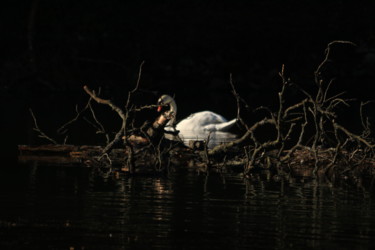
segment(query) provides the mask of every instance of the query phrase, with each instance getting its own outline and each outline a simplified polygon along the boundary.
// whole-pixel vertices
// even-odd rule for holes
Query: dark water
[[[246,180],[237,174],[215,174],[207,175],[180,171],[170,176],[143,176],[129,177],[122,174],[104,177],[93,170],[85,168],[68,168],[50,166],[26,165],[15,165],[11,162],[2,167],[0,190],[0,249],[254,249],[369,249],[375,236],[375,209],[374,198],[370,191],[346,186],[335,187],[323,181],[298,179],[282,180],[268,179],[266,173],[252,180]]]

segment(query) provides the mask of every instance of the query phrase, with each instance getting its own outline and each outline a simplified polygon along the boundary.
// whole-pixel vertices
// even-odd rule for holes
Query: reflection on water
[[[83,168],[40,167],[35,166],[9,166],[1,176],[0,193],[0,249],[34,248],[39,249],[51,248],[56,249],[150,249],[192,249],[196,248],[217,249],[292,249],[311,248],[369,249],[375,234],[375,211],[374,198],[367,191],[354,189],[350,187],[335,187],[323,181],[298,179],[282,180],[274,180],[266,175],[249,180],[237,175],[202,175],[181,171],[172,176],[140,176],[130,177],[121,175],[104,178],[98,176],[94,170]]]
[[[179,132],[179,136],[182,141],[183,141],[185,145],[189,146],[189,142],[192,141],[208,141],[208,148],[212,148],[217,145],[235,140],[237,137],[236,135],[228,132],[214,131],[216,132],[203,131],[181,130]],[[170,134],[166,134],[166,138],[173,140],[173,139],[176,140]]]

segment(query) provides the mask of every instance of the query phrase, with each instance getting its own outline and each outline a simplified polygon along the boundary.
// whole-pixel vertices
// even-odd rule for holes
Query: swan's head
[[[175,122],[175,120],[177,113],[177,106],[174,100],[171,96],[167,95],[162,95],[158,100],[158,107],[157,111],[160,112],[164,106],[169,106],[169,110],[164,112],[163,115],[165,115],[170,118],[169,123],[168,121],[167,126],[173,126]]]
[[[171,96],[167,95],[162,95],[158,100],[157,105],[158,103],[158,107],[157,111],[160,112],[162,110],[163,106],[167,106],[169,105],[172,109],[172,106],[175,106],[175,102],[173,98]]]

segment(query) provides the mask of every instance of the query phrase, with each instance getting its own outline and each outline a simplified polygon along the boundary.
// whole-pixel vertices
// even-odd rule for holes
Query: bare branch
[[[35,116],[32,110],[33,109],[29,109],[29,111],[32,117],[34,122],[34,126],[33,130],[39,133],[38,137],[46,139],[54,144],[58,144],[55,140],[45,134],[39,127],[37,123],[36,117]]]
[[[123,119],[127,118],[126,117],[123,111],[109,100],[107,100],[100,98],[92,91],[85,85],[83,88],[87,94],[89,94],[97,103],[101,104],[105,104],[109,106],[115,111],[117,112],[119,116]]]
[[[230,82],[229,80],[232,90],[232,92],[236,100],[237,106],[237,120],[240,120],[240,97],[235,88],[232,77],[232,74],[230,74]]]
[[[342,126],[334,122],[333,124],[335,128],[340,130],[345,133],[345,134],[351,138],[352,138],[364,144],[368,147],[370,148],[374,148],[375,146],[360,136],[353,133],[352,133]]]
[[[122,134],[125,129],[126,125],[126,121],[127,117],[123,111],[109,100],[107,100],[100,98],[92,91],[85,85],[83,88],[84,88],[85,92],[91,96],[95,101],[101,104],[105,104],[109,106],[115,111],[116,111],[121,118],[122,120],[122,125],[120,129],[115,136],[115,137],[103,150],[103,154],[107,153],[113,146],[117,141],[119,141],[122,136]]]
[[[66,127],[75,122],[76,122],[83,112],[86,111],[89,106],[92,99],[91,97],[90,97],[87,103],[84,108],[82,108],[79,112],[77,104],[75,107],[76,111],[76,116],[71,120],[62,125],[61,127],[57,129],[57,132],[60,134],[65,134],[68,130],[67,131]]]
[[[315,79],[316,83],[319,83],[320,81],[318,78],[320,77],[320,73],[323,66],[328,62],[330,54],[331,46],[335,44],[347,44],[355,46],[358,46],[354,43],[349,41],[338,40],[337,40],[330,42],[327,46],[327,47],[325,51],[325,57],[323,61],[320,64],[316,70],[315,73],[316,78]]]
[[[241,145],[243,143],[249,138],[251,137],[256,129],[266,124],[273,124],[275,123],[274,119],[264,118],[264,119],[256,123],[246,131],[246,132],[242,137],[238,139],[224,144],[218,145],[212,149],[207,153],[210,155],[214,155],[223,152],[227,151],[228,149],[232,147]]]

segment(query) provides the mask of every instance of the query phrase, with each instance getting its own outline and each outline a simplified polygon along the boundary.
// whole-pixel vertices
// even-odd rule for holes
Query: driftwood
[[[125,171],[132,173],[140,171],[153,172],[171,171],[172,168],[185,166],[198,171],[241,171],[246,176],[250,176],[254,171],[263,170],[270,170],[277,174],[296,174],[316,176],[318,174],[327,174],[331,176],[337,176],[358,173],[375,176],[375,169],[374,154],[375,144],[369,127],[369,123],[361,110],[365,103],[361,103],[360,110],[360,120],[364,130],[360,133],[352,132],[337,122],[336,108],[340,106],[349,106],[349,100],[343,98],[343,93],[329,95],[329,90],[333,80],[326,83],[322,76],[322,69],[329,60],[331,48],[336,44],[355,45],[346,41],[335,41],[328,44],[324,59],[314,72],[316,89],[315,94],[310,94],[286,77],[284,64],[279,74],[281,81],[281,88],[278,94],[279,104],[277,111],[272,111],[265,107],[259,107],[253,112],[266,111],[268,115],[249,126],[242,118],[241,106],[249,107],[237,92],[230,75],[230,84],[237,103],[237,120],[241,123],[244,130],[239,138],[230,142],[211,148],[207,148],[209,137],[204,141],[190,143],[191,147],[187,147],[179,140],[169,140],[165,138],[165,132],[164,128],[174,114],[166,112],[157,117],[153,123],[145,123],[141,128],[135,128],[129,120],[130,114],[146,109],[155,108],[156,104],[142,107],[135,107],[131,104],[132,94],[138,90],[143,62],[140,68],[136,85],[134,89],[130,91],[124,108],[120,108],[109,100],[100,97],[88,87],[84,85],[84,91],[91,97],[85,109],[90,109],[101,131],[105,130],[96,119],[90,101],[92,100],[100,104],[108,106],[118,114],[122,121],[120,128],[112,140],[108,140],[105,146],[48,145],[37,147],[19,146],[20,154],[20,160],[34,159],[44,156],[46,161],[52,160],[52,156],[63,157],[62,163],[68,164],[70,158],[72,164],[80,163],[86,166],[116,166]],[[292,88],[298,91],[303,96],[292,105],[286,106],[285,93]],[[33,112],[35,131],[42,137],[56,144],[55,140],[44,134],[38,126]],[[274,132],[265,139],[260,139],[265,136],[259,131],[266,127]],[[77,111],[77,118],[81,112]]]
[[[19,161],[24,162],[31,160],[35,160],[43,164],[49,164],[66,165],[80,163],[84,163],[84,161],[100,156],[103,148],[99,146],[91,146],[85,145],[81,146],[73,145],[69,145],[49,144],[47,145],[36,146],[22,145],[18,145],[19,155]],[[124,149],[115,149],[111,152],[111,156],[114,162],[120,162],[119,155],[124,155]]]

